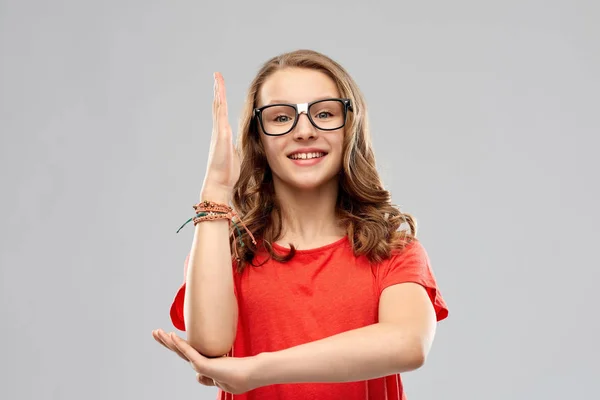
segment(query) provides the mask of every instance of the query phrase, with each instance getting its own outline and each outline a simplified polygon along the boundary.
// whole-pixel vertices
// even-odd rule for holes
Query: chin
[[[341,169],[341,165],[337,168],[329,163],[316,167],[310,167],[306,170],[302,170],[295,167],[290,168],[289,165],[281,164],[276,165],[276,169],[272,169],[273,177],[281,185],[289,188],[293,190],[312,191],[323,189],[331,185],[338,185],[339,176],[339,169]]]
[[[292,177],[288,176],[281,180],[285,185],[291,188],[304,191],[315,191],[326,187],[334,183],[334,181],[337,186],[337,175],[335,174],[331,176],[315,177],[302,177],[298,176]]]
[[[292,188],[304,191],[313,191],[317,190],[325,185],[328,182],[324,182],[320,181],[318,182],[310,181],[312,182],[302,181],[296,181],[289,184]]]

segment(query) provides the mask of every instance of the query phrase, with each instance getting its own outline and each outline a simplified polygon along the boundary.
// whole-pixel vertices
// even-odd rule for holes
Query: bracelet
[[[207,200],[201,202],[193,206],[193,207],[197,213],[204,211],[207,212],[219,212],[224,213],[233,212],[233,210],[229,205],[215,203]]]
[[[201,222],[210,220],[227,219],[231,221],[238,233],[240,245],[242,248],[244,244],[241,238],[241,231],[236,222],[232,219],[237,218],[238,223],[241,223],[244,228],[249,235],[254,245],[256,245],[256,240],[238,215],[230,206],[213,202],[211,201],[205,200],[193,206],[196,215],[187,220],[177,231],[177,233],[186,225],[190,222],[193,221],[194,226]],[[234,246],[234,252],[237,260],[239,261],[239,257],[237,253],[237,246]],[[231,235],[235,232],[232,230]]]

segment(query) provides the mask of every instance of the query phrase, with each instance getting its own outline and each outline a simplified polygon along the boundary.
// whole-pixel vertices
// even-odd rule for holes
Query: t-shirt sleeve
[[[399,283],[412,282],[419,284],[426,289],[435,311],[437,322],[445,319],[448,315],[448,308],[443,298],[439,289],[426,251],[419,240],[415,239],[402,250],[391,257],[382,270],[379,283],[380,294],[385,288]]]
[[[170,310],[170,316],[173,326],[181,331],[185,331],[184,306],[187,273],[190,256],[189,252],[184,262],[184,267],[183,282],[178,289],[172,302]],[[234,280],[234,293],[237,298],[237,292],[236,288],[235,279]],[[235,264],[231,266],[235,269]]]

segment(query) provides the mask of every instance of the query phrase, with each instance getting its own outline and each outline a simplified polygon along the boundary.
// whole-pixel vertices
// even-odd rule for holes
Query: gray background
[[[1,290],[0,399],[213,399],[217,389],[200,386],[188,365],[153,341],[150,330],[161,327],[173,331],[167,312],[183,276],[183,262],[191,243],[192,229],[175,234],[197,200],[205,169],[211,125],[212,72],[221,70],[228,86],[232,126],[236,125],[246,88],[262,62],[280,52],[302,48],[321,50],[346,66],[367,96],[379,169],[397,204],[416,216],[439,283],[450,308],[450,317],[442,323],[426,366],[404,376],[408,399],[599,399],[597,298],[598,260],[598,154],[600,71],[599,6],[596,1],[559,1],[303,2],[263,1],[203,4],[199,1],[2,1],[0,7],[1,252]]]

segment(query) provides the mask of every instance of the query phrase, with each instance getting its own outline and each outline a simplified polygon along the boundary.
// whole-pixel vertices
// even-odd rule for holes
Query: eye
[[[274,118],[274,120],[275,122],[282,123],[288,122],[290,119],[290,117],[286,115],[279,115]]]
[[[322,119],[327,118],[332,116],[334,115],[327,111],[320,111],[316,116],[317,118]]]

